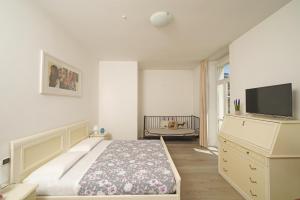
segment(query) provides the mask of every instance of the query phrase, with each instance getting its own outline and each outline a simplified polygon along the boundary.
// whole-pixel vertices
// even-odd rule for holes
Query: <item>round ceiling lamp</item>
[[[171,13],[164,11],[158,11],[160,12],[156,12],[151,15],[150,20],[151,24],[155,26],[156,27],[163,27],[167,25],[172,21],[173,17]]]

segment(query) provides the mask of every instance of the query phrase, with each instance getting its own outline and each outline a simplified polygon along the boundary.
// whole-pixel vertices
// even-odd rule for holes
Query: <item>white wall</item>
[[[194,78],[193,85],[193,115],[198,116],[199,118],[200,110],[200,66],[198,66],[194,68],[193,73],[193,80]]]
[[[194,98],[193,89],[194,88],[193,81],[193,70],[143,70],[143,91],[143,109],[145,115],[192,115],[194,111],[193,110],[193,96]]]
[[[139,75],[139,135],[142,136],[143,128],[143,115],[192,115],[199,116],[200,86],[200,67],[198,66],[193,69],[187,70],[140,70]],[[217,62],[209,62],[207,83],[208,87],[207,106],[208,114],[207,118],[208,122],[208,144],[211,146],[217,146],[217,111],[216,94],[217,96],[216,87],[216,68]]]
[[[139,72],[139,134],[140,138],[143,134],[143,128],[144,124],[143,117],[146,115],[190,115],[194,114],[198,116],[200,114],[195,112],[195,101],[195,91],[196,93],[196,97],[199,92],[195,87],[195,78],[194,74],[195,70],[191,69],[186,70],[174,69],[162,70],[164,69],[140,69]],[[196,87],[200,87],[197,84]]]
[[[232,99],[241,98],[242,104],[242,110],[245,110],[245,89],[255,87],[292,82],[293,86],[294,92],[294,113],[295,117],[300,117],[299,93],[300,89],[300,28],[300,0],[294,0],[285,6],[248,32],[233,42],[230,46],[231,83]]]
[[[97,120],[97,64],[96,60],[89,56],[84,49],[68,36],[46,16],[29,2],[25,1],[10,0],[1,2],[0,11],[0,72],[1,76],[0,81],[1,98],[0,109],[0,119],[1,123],[0,132],[0,154],[1,164],[3,158],[9,157],[9,142],[14,139],[34,134],[44,130],[55,128],[67,124],[82,120],[89,120],[93,125]],[[82,97],[47,96],[39,94],[40,51],[42,48],[51,54],[80,69],[82,71],[83,89]],[[8,179],[8,165],[6,166],[0,166],[0,183]]]
[[[138,112],[138,71],[137,62],[100,62],[99,65],[99,126],[104,128],[110,133],[114,139],[137,139],[138,118],[137,120]]]

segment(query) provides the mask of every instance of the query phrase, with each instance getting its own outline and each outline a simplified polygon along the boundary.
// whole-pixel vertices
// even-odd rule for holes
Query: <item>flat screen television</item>
[[[250,113],[281,116],[292,117],[293,113],[292,112],[292,83],[287,83],[289,84],[285,84],[263,87],[248,89],[246,89],[246,113]]]

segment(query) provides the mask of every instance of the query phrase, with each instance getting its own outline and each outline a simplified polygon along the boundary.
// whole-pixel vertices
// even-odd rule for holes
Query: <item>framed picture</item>
[[[81,83],[82,75],[80,71],[76,68],[48,54],[44,51],[41,51],[41,63],[40,86],[40,93],[43,94],[55,95],[76,96],[81,96]]]

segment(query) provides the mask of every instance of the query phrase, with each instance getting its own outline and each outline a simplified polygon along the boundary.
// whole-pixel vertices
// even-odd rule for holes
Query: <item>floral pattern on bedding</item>
[[[149,194],[168,194],[175,193],[175,185],[176,187],[175,179],[166,155],[163,147],[160,141],[156,140],[149,140],[127,141],[117,140],[112,142],[96,160],[91,166],[79,182],[80,188],[77,194],[82,196],[103,195],[115,195],[128,194],[132,195]]]

